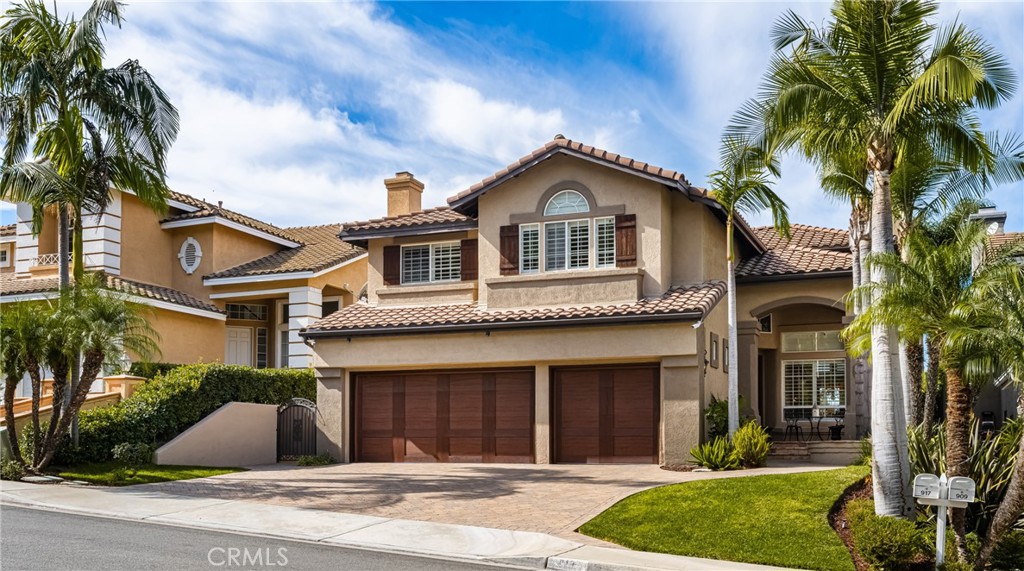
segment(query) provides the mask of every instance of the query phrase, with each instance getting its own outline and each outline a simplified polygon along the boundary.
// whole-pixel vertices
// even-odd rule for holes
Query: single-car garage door
[[[659,462],[658,431],[659,401],[659,365],[626,365],[603,367],[575,367],[554,370],[553,401],[554,421],[554,457],[556,462],[573,463],[655,463]]]
[[[355,379],[354,420],[355,460],[371,462],[533,462],[534,377],[532,369],[503,371],[466,371],[357,374]]]

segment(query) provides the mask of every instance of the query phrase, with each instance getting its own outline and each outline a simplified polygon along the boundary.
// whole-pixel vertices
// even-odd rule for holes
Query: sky
[[[135,58],[152,73],[180,110],[181,132],[169,155],[169,184],[175,189],[282,226],[334,223],[380,217],[387,211],[383,179],[408,170],[426,184],[423,207],[444,205],[446,199],[551,140],[556,134],[684,173],[691,183],[703,187],[716,164],[721,130],[743,101],[753,96],[771,54],[768,35],[771,23],[788,8],[819,24],[828,16],[829,2],[519,3],[420,2],[348,3],[206,2],[128,2],[122,29],[107,29],[108,65]],[[982,33],[1024,78],[1024,2],[950,2],[940,4],[939,22],[961,21]],[[848,205],[829,203],[819,192],[814,168],[796,157],[786,157],[776,189],[790,207],[792,221],[840,228],[848,225]],[[984,130],[1024,132],[1024,89],[1010,101],[981,115]],[[988,198],[1008,213],[1007,230],[1024,230],[1024,183],[995,189]],[[57,2],[61,13],[81,11],[86,4]],[[5,204],[0,214],[6,224],[14,220],[13,208]],[[756,224],[771,223],[767,215],[751,217]]]

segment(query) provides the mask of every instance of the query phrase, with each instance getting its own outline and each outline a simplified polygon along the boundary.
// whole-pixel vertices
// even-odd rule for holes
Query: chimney
[[[387,190],[387,200],[388,210],[387,215],[390,217],[402,215],[422,210],[421,201],[424,184],[416,179],[413,174],[404,171],[396,173],[394,178],[385,179],[384,183]]]
[[[978,212],[970,215],[969,219],[973,221],[980,221],[989,235],[1003,234],[1007,213],[1004,211],[997,211],[994,206],[983,206]]]

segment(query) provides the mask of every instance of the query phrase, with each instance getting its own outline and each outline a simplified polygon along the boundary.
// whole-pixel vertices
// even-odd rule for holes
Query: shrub
[[[233,401],[266,404],[280,404],[295,396],[315,401],[316,383],[312,370],[256,369],[240,366],[216,364],[198,364],[179,367],[142,385],[131,397],[113,406],[83,411],[80,415],[80,434],[78,450],[63,445],[57,462],[66,465],[76,462],[100,462],[110,460],[113,446],[125,442],[140,442],[156,446],[173,438],[224,404]]]
[[[112,453],[113,458],[123,463],[130,476],[134,477],[142,466],[152,461],[153,450],[148,444],[140,442],[132,443],[126,442],[117,445],[113,448]]]
[[[23,466],[14,459],[0,461],[0,479],[15,481],[20,480],[25,474]]]
[[[304,455],[299,457],[297,461],[297,466],[318,466],[334,464],[336,462],[330,454],[324,453],[323,454],[313,455]]]
[[[123,467],[118,467],[111,471],[110,482],[123,482],[129,478],[128,470]]]
[[[992,568],[999,571],[1024,571],[1024,530],[1014,530],[1007,533],[998,544],[993,551],[990,561]]]
[[[172,370],[181,366],[180,364],[166,363],[133,362],[126,373],[132,376],[143,377],[151,379],[157,376],[165,375]]]
[[[710,442],[707,442],[691,449],[690,453],[696,463],[701,466],[717,471],[724,470],[731,470],[739,467],[739,463],[733,453],[732,446],[726,437],[718,437]]]
[[[34,465],[34,445],[37,440],[42,441],[45,435],[36,433],[32,424],[27,424],[18,430],[18,438],[19,446],[22,457],[28,465]],[[42,426],[40,430],[45,430]],[[43,426],[47,425],[44,422]]]
[[[854,463],[854,465],[869,466],[871,465],[872,455],[873,452],[872,447],[872,443],[870,437],[866,436],[859,441],[859,445],[860,449],[858,458]]]
[[[770,438],[768,432],[756,422],[748,422],[741,426],[732,438],[733,454],[737,462],[743,467],[748,468],[764,466],[770,450]]]
[[[973,571],[974,567],[972,564],[960,561],[956,559],[950,559],[938,566],[938,571]]]
[[[900,518],[877,516],[874,512],[874,503],[868,499],[857,499],[847,503],[846,510],[855,548],[872,568],[881,571],[887,571],[907,566],[919,555],[929,550],[927,537],[911,522]]]

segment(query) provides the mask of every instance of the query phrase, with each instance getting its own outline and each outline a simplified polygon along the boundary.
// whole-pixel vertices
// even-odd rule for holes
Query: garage
[[[563,463],[657,463],[659,459],[658,432],[659,402],[659,366],[654,364],[563,368],[553,370],[554,460]]]
[[[533,463],[534,377],[532,369],[471,371],[379,373],[354,375],[353,454],[357,462],[478,462]]]

